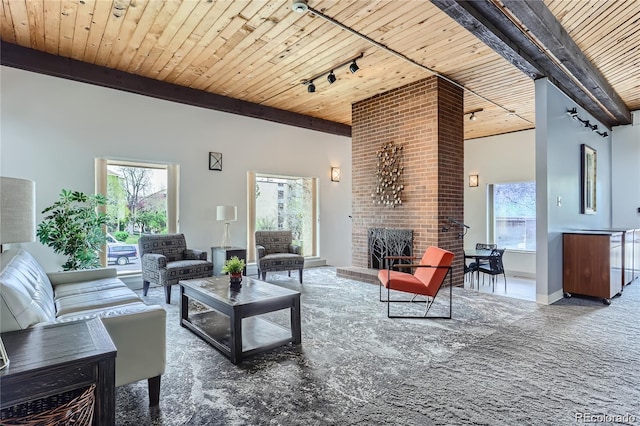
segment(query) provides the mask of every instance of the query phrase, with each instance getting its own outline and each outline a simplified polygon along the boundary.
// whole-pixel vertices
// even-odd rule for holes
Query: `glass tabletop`
[[[479,249],[464,249],[464,254],[466,258],[478,258],[489,257],[492,251],[493,250]]]

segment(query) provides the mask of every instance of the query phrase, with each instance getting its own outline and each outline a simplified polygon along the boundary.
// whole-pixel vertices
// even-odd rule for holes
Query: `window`
[[[490,223],[494,242],[501,248],[525,251],[536,251],[536,186],[535,182],[516,183],[493,184],[489,186],[490,192],[491,221]]]
[[[316,198],[317,178],[293,177],[255,173],[249,173],[249,239],[248,248],[254,247],[253,238],[256,230],[273,230],[284,229],[291,230],[294,242],[302,247],[303,255],[307,257],[317,255],[317,217]],[[251,248],[248,252],[248,258],[255,262],[255,253]]]
[[[96,170],[98,192],[105,194],[108,200],[105,212],[107,216],[107,243],[103,264],[116,267],[119,273],[135,273],[140,271],[140,261],[137,244],[141,234],[157,234],[177,232],[177,185],[171,183],[177,181],[177,166],[97,159]]]

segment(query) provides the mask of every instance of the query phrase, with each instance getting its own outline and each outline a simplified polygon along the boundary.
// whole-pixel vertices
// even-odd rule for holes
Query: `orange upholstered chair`
[[[451,267],[455,254],[434,246],[427,248],[419,264],[393,264],[394,261],[418,259],[414,257],[400,256],[386,256],[388,268],[379,271],[378,276],[380,283],[380,301],[387,302],[387,313],[389,318],[451,318],[452,292],[452,280]],[[391,315],[389,305],[393,302],[423,302],[415,299],[419,295],[426,296],[424,316],[420,317]],[[449,316],[427,317],[428,312],[448,274],[449,278],[450,295],[449,300]],[[391,300],[391,290],[415,294],[411,300]],[[382,297],[382,287],[387,288],[387,297],[385,301]],[[415,273],[403,272],[397,269],[404,269],[408,271],[415,269]]]

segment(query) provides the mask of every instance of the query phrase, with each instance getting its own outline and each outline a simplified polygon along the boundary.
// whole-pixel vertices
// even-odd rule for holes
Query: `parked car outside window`
[[[128,244],[118,243],[113,244],[109,243],[108,246],[108,263],[115,263],[118,265],[125,265],[129,263],[133,260],[138,260],[137,246],[132,244]]]

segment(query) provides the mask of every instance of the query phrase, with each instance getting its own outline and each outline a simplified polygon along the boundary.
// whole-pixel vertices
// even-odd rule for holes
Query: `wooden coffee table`
[[[205,278],[180,281],[181,305],[181,326],[186,327],[227,356],[235,364],[240,363],[245,357],[289,343],[301,344],[301,336],[300,293],[248,277],[243,277],[241,289],[234,291],[229,287],[229,276],[215,276]],[[290,308],[290,329],[280,325],[259,316],[267,313]],[[205,309],[194,309],[189,313],[189,308],[195,306],[190,303],[190,299],[204,305]]]

